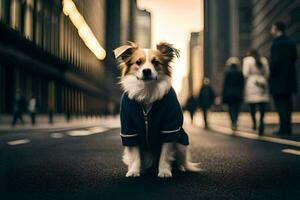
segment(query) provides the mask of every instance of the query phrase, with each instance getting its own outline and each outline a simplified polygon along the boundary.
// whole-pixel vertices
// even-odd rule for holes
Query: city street
[[[235,135],[220,133],[227,128],[225,127],[219,132],[214,129],[210,130],[204,130],[198,127],[186,124],[185,128],[190,137],[191,149],[193,161],[201,162],[204,171],[200,173],[183,173],[175,172],[172,179],[160,179],[153,175],[147,175],[137,178],[125,178],[126,166],[121,162],[122,148],[119,137],[118,118],[104,122],[99,126],[94,126],[72,129],[35,130],[23,132],[1,132],[0,139],[0,189],[1,199],[130,199],[297,199],[300,195],[300,155],[294,155],[300,152],[300,143],[296,142],[284,145],[270,141],[262,141],[258,139],[245,138]]]
[[[273,0],[168,0],[52,0],[0,0],[0,200],[87,200],[91,199],[110,200],[158,200],[162,199],[179,200],[245,200],[300,200],[300,0],[279,1]],[[188,135],[191,160],[202,168],[201,172],[182,172],[176,168],[172,172],[172,178],[158,178],[158,171],[141,152],[141,163],[136,158],[136,150],[128,149],[132,156],[123,156],[129,167],[122,162],[124,148],[121,144],[146,146],[152,151],[155,163],[159,162],[157,155],[161,154],[161,160],[171,160],[168,150],[170,146],[165,144],[162,152],[158,143],[173,142],[189,144],[182,127]],[[159,176],[170,177],[170,171],[160,168]],[[179,165],[181,170],[194,168],[187,165]],[[141,164],[140,176],[134,178],[125,176],[138,176]],[[162,167],[171,163],[161,162]]]

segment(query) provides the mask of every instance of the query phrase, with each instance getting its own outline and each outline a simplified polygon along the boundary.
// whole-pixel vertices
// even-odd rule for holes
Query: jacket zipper
[[[144,118],[145,127],[146,135],[146,144],[148,148],[149,146],[148,131],[148,117],[147,112],[144,111],[144,109],[141,110],[143,110]]]

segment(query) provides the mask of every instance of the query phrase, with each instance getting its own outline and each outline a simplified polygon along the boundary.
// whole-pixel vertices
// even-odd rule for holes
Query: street
[[[200,173],[185,173],[175,172],[172,179],[160,179],[153,175],[147,175],[137,178],[125,178],[126,166],[121,162],[122,150],[119,136],[118,119],[109,123],[104,123],[99,126],[88,127],[65,130],[35,130],[30,132],[0,133],[0,177],[1,199],[146,199],[298,199],[300,195],[300,156],[282,152],[285,149],[300,150],[300,147],[293,146],[264,141],[248,139],[237,136],[221,134],[213,130],[204,130],[198,127],[185,124],[185,128],[190,137],[191,149],[193,161],[200,162],[204,171]]]
[[[162,199],[179,200],[236,200],[300,200],[300,0],[226,0],[150,0],[0,0],[0,200],[57,200],[61,199],[80,200],[98,199],[103,200],[158,200]],[[189,148],[192,162],[201,166],[202,172],[182,172],[177,169],[172,170],[172,178],[159,178],[153,166],[145,173],[144,168],[148,167],[147,151],[138,161],[138,150],[129,148],[129,156],[124,156],[129,167],[122,162],[123,151],[122,140],[125,145],[138,145],[152,149],[154,163],[159,162],[157,155],[161,155],[160,176],[170,176],[167,161],[172,159],[168,143],[160,150],[159,143],[174,141],[186,145],[188,141],[184,131],[189,137]],[[188,166],[179,165],[181,170],[188,169]],[[142,176],[127,179],[126,175]]]

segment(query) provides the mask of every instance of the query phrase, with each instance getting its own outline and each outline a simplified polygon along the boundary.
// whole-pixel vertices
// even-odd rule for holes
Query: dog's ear
[[[135,43],[131,42],[127,42],[130,44],[128,45],[124,45],[119,47],[114,50],[115,57],[119,63],[126,62],[133,53],[138,47]]]
[[[172,61],[175,57],[179,58],[179,50],[174,47],[173,45],[166,42],[159,42],[161,43],[157,44],[157,50],[160,51],[163,57],[163,59],[167,61],[168,62]]]

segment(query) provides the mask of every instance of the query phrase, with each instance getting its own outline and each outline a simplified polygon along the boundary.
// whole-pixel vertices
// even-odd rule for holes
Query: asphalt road
[[[125,178],[126,166],[121,162],[122,150],[118,128],[105,130],[100,127],[94,129],[93,134],[89,135],[87,130],[47,132],[4,133],[0,134],[0,199],[106,199],[236,199],[300,199],[300,156],[282,153],[282,149],[290,148],[298,149],[294,147],[225,135],[210,131],[204,131],[198,128],[189,126],[185,128],[190,136],[191,148],[193,159],[202,163],[202,168],[206,171],[199,173],[175,173],[171,179],[160,179],[153,175],[148,175],[138,178]]]

